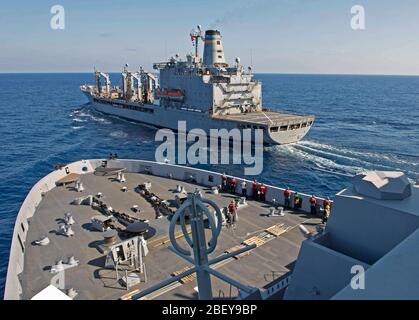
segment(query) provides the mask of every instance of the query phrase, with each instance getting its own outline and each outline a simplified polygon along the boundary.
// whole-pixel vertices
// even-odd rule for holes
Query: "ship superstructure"
[[[205,33],[205,46],[203,59],[191,54],[186,56],[186,61],[175,59],[165,63],[158,63],[154,64],[154,68],[160,71],[160,87],[163,92],[174,90],[178,91],[183,94],[184,99],[179,101],[166,96],[161,96],[161,105],[167,107],[180,107],[184,104],[216,116],[249,113],[262,111],[262,105],[261,82],[253,80],[253,76],[250,66],[246,71],[240,63],[240,59],[236,57],[236,64],[231,67],[225,62],[224,52],[220,31],[210,30]],[[200,36],[195,36],[197,40]],[[199,42],[196,42],[196,48]]]
[[[141,69],[135,72],[129,71],[127,64],[122,73],[122,87],[111,87],[109,74],[95,70],[96,84],[92,86],[81,86],[81,90],[86,94],[97,111],[165,128],[178,129],[178,121],[187,121],[187,131],[196,128],[204,129],[208,134],[210,129],[263,129],[265,144],[283,144],[297,142],[305,136],[314,122],[314,116],[305,116],[269,110],[262,105],[262,83],[254,79],[251,67],[245,68],[237,57],[234,65],[230,66],[226,61],[222,41],[221,33],[217,30],[207,30],[204,37],[199,25],[190,35],[195,47],[195,53],[188,54],[184,61],[177,54],[166,62],[154,63],[153,68],[159,72],[158,76]],[[199,54],[199,41],[204,41],[203,58]]]

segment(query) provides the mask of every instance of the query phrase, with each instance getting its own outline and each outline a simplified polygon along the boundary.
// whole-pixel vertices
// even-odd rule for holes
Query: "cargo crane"
[[[121,74],[122,78],[122,96],[125,101],[131,101],[133,96],[134,96],[134,86],[132,74],[128,69],[129,65],[125,64],[123,71]]]
[[[110,95],[110,78],[108,73],[104,73],[100,71],[95,68],[95,73],[96,85],[97,91],[99,95],[102,95],[102,88],[101,79],[102,77],[105,81],[105,85],[106,97],[109,97]]]
[[[122,73],[122,96],[125,101],[130,101],[137,100],[143,103],[153,103],[155,99],[154,94],[158,86],[158,80],[156,76],[149,72],[144,71],[142,67],[136,72],[132,72],[128,70],[128,64],[126,64]],[[136,91],[134,87],[136,83]],[[136,99],[132,98],[136,97]]]
[[[142,87],[143,87],[141,79],[141,71],[136,72],[130,74],[133,80],[132,82],[134,86],[136,81],[137,86],[136,95],[139,102],[140,100],[140,103],[143,99],[143,92]]]
[[[144,101],[147,103],[154,103],[154,98],[155,100],[154,94],[159,86],[157,77],[151,73],[144,71],[141,67],[140,72],[140,73],[144,75],[147,89],[146,94]]]

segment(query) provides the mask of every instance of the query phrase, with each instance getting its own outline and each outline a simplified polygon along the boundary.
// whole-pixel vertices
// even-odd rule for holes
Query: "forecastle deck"
[[[72,255],[79,261],[79,265],[66,271],[65,276],[66,289],[73,288],[79,293],[75,299],[128,299],[140,291],[157,283],[189,267],[185,262],[167,249],[167,242],[168,218],[155,219],[155,210],[134,188],[140,184],[151,181],[151,192],[172,203],[177,185],[182,184],[187,191],[202,190],[203,195],[214,201],[221,207],[226,206],[234,196],[229,194],[213,195],[209,188],[220,183],[220,174],[197,169],[146,161],[126,160],[108,161],[108,167],[127,168],[126,183],[117,182],[112,176],[100,176],[93,174],[94,169],[102,164],[102,160],[78,161],[67,166],[69,173],[79,173],[85,190],[79,194],[71,187],[56,187],[55,182],[66,176],[65,168],[53,172],[34,186],[23,205],[17,219],[14,233],[6,287],[6,299],[29,299],[49,285],[52,277],[49,268],[59,260],[65,261]],[[236,229],[222,229],[214,256],[253,243],[259,245],[248,254],[229,259],[214,268],[247,285],[260,288],[270,288],[270,294],[274,293],[272,284],[287,278],[299,251],[301,243],[304,239],[296,227],[302,223],[312,230],[320,220],[306,213],[309,209],[307,195],[303,195],[303,207],[301,212],[287,211],[284,217],[266,217],[271,206],[268,202],[275,198],[282,204],[282,189],[268,186],[266,203],[248,200],[248,206],[239,210],[239,221]],[[122,283],[116,280],[115,270],[103,268],[105,256],[94,245],[104,239],[102,233],[90,229],[90,220],[99,212],[88,206],[76,206],[69,204],[77,197],[99,193],[103,194],[104,201],[118,211],[126,213],[136,218],[149,220],[156,233],[148,242],[150,253],[144,258],[148,281],[127,289]],[[195,299],[196,295],[194,278],[190,277],[148,296],[147,299]],[[213,296],[223,298],[233,298],[237,296],[237,290],[213,278]],[[75,221],[73,227],[74,237],[66,237],[58,233],[59,222],[66,212],[71,212]],[[32,245],[34,241],[47,234],[52,242],[46,246]],[[138,205],[140,212],[135,214],[131,209],[133,205]],[[126,187],[129,192],[121,192],[122,185]]]

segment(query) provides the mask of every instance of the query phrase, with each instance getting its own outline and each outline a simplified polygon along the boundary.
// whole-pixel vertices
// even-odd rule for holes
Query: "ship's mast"
[[[195,61],[198,61],[199,53],[199,42],[200,38],[203,42],[204,40],[204,38],[202,34],[202,30],[200,25],[199,25],[196,27],[198,28],[191,31],[190,35],[195,47]]]

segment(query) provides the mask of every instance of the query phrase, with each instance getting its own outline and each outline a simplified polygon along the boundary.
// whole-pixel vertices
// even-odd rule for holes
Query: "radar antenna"
[[[205,39],[206,38],[204,38],[201,25],[198,25],[196,29],[194,29],[190,32],[190,36],[193,43],[193,46],[195,46],[195,57],[198,57],[198,49],[199,39],[201,39],[204,43]]]

